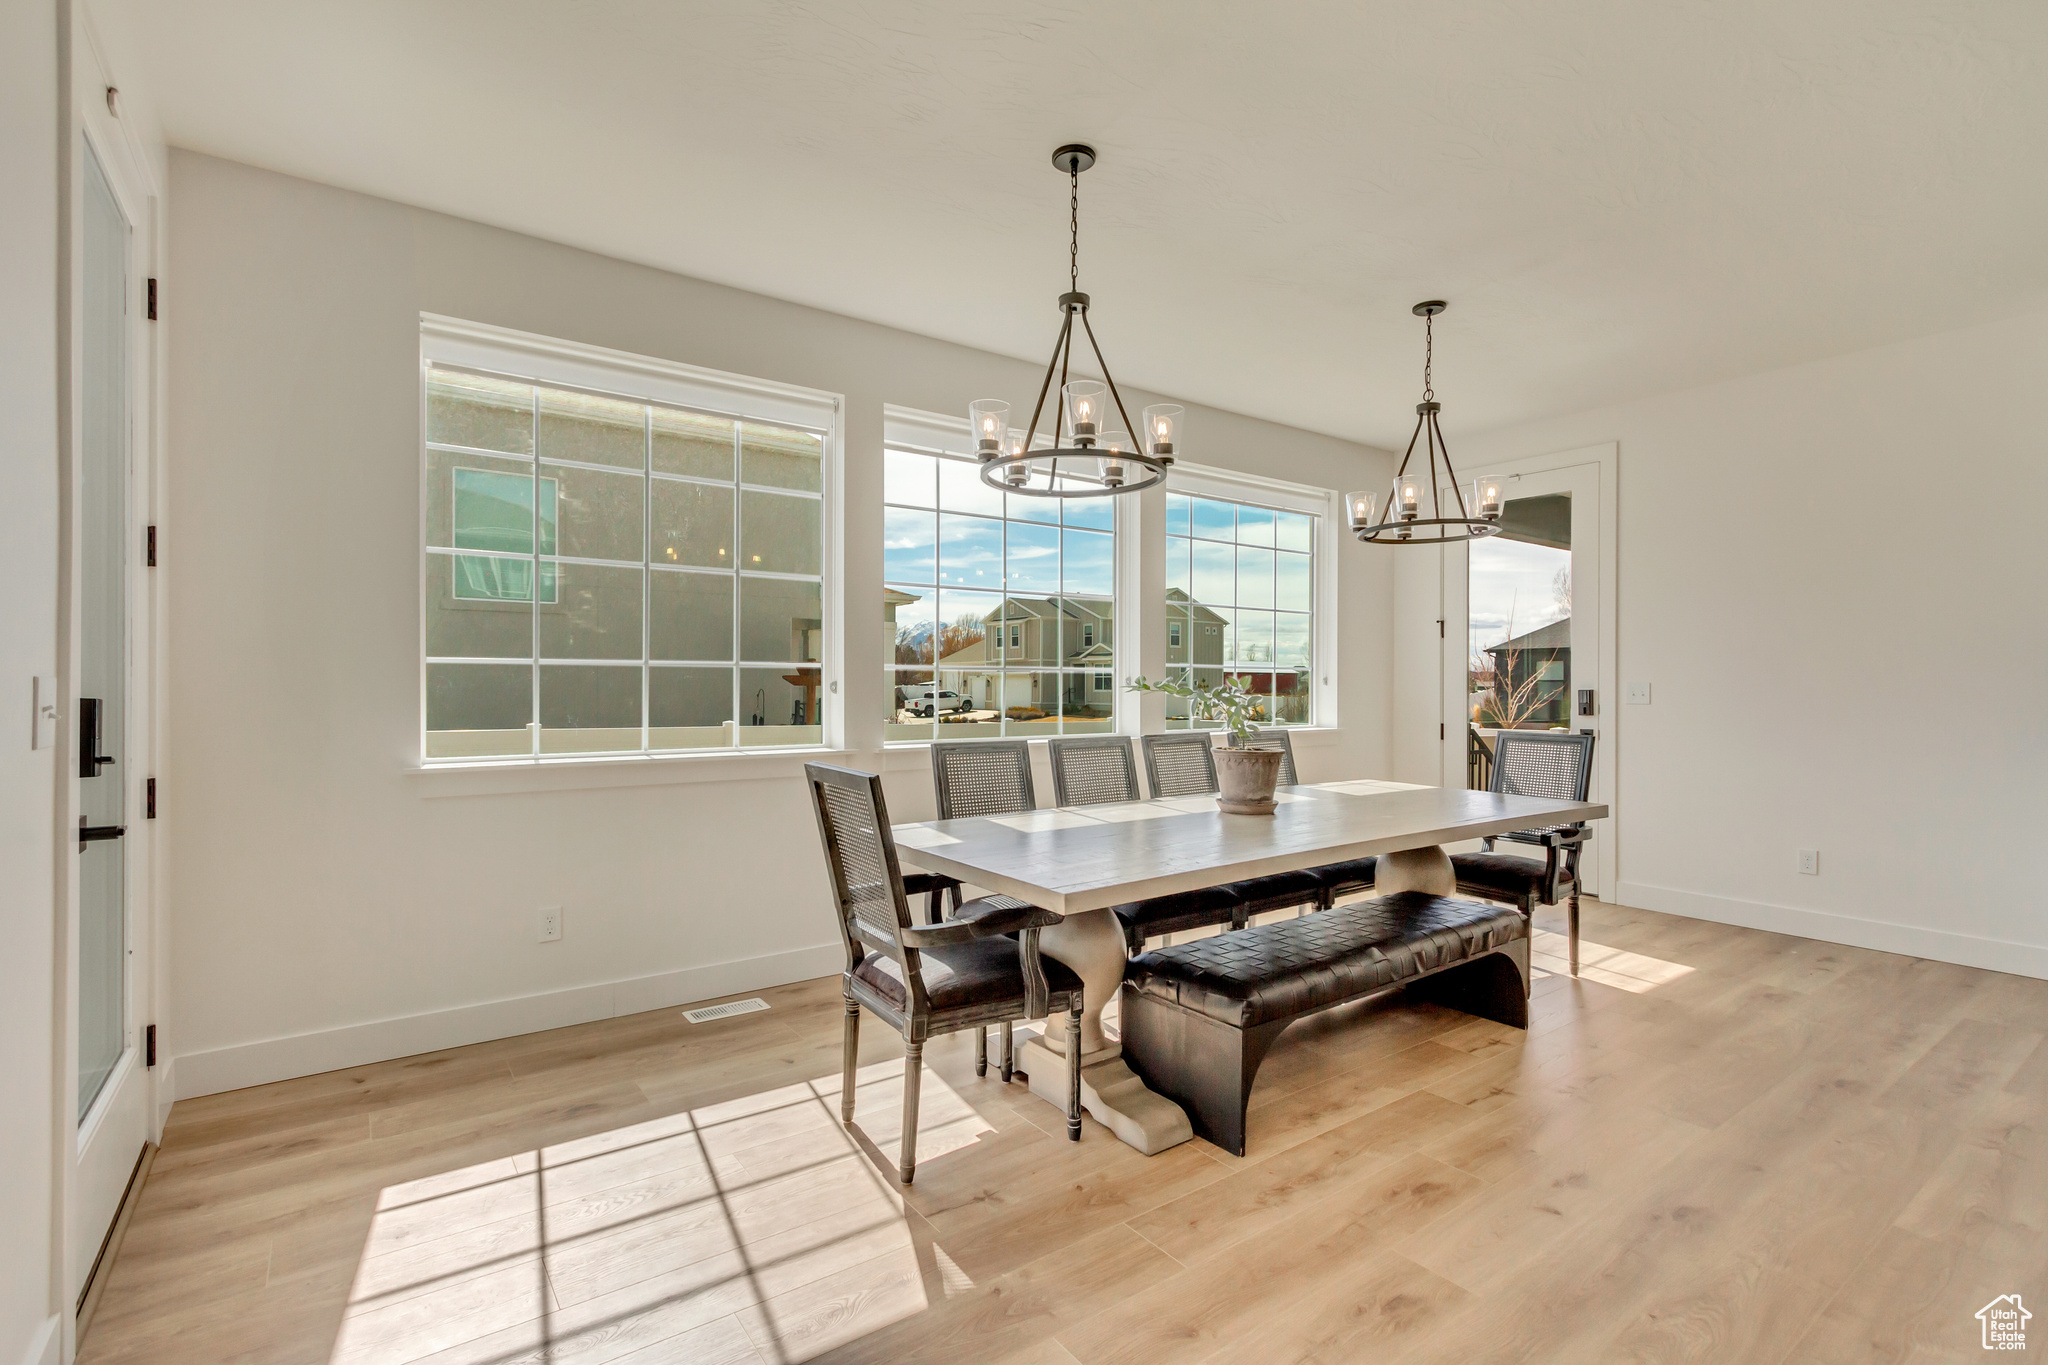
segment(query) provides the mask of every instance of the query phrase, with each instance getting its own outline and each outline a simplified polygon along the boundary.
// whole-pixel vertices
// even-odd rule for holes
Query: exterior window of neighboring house
[[[1264,699],[1267,723],[1302,726],[1314,723],[1313,657],[1316,567],[1317,517],[1305,512],[1170,490],[1167,495],[1166,560],[1169,675],[1220,686],[1226,677],[1236,678]],[[1168,698],[1167,728],[1188,728],[1187,706]]]
[[[1093,685],[1094,689],[1099,692],[1114,692],[1114,675],[1110,673],[1098,673],[1094,676]]]
[[[1116,510],[1110,498],[1054,499],[1011,495],[983,484],[963,426],[918,418],[907,437],[894,414],[885,419],[885,620],[894,637],[883,732],[889,742],[1102,732],[1114,729],[1116,694],[1091,685],[1112,663]]]
[[[442,760],[823,744],[825,506],[837,404],[829,397],[644,360],[623,366],[608,353],[457,324],[425,323],[424,758]]]

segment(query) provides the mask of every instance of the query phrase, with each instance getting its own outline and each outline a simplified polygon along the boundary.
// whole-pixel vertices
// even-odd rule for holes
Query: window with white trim
[[[1217,686],[1229,677],[1264,699],[1265,722],[1287,726],[1315,724],[1315,666],[1318,517],[1308,512],[1238,500],[1169,490],[1166,496],[1166,610],[1168,625],[1167,676]],[[1190,728],[1187,703],[1168,697],[1166,727]],[[1194,728],[1213,728],[1215,722],[1192,722]]]
[[[434,760],[643,753],[823,744],[827,493],[837,407],[830,398],[657,362],[560,345],[533,337],[531,347],[424,324],[424,757]]]
[[[892,642],[885,698],[884,736],[890,742],[1113,731],[1117,702],[1113,653],[1117,498],[1034,499],[983,485],[965,424],[892,412],[884,423],[885,620]]]

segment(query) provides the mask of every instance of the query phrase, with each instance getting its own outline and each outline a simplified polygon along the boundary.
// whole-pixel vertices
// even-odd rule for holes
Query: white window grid
[[[929,665],[898,664],[895,660],[893,639],[889,642],[890,656],[887,672],[887,694],[893,697],[898,686],[943,688],[940,675],[945,672],[988,672],[1000,677],[1057,675],[1061,694],[1052,703],[1059,707],[1054,730],[1031,733],[1065,734],[1068,721],[1062,704],[1068,679],[1078,680],[1091,694],[1100,691],[1092,685],[1099,674],[1095,665],[1064,667],[1057,663],[1042,666],[1010,661],[1009,650],[1024,650],[1025,623],[1001,618],[994,633],[1000,655],[979,667],[956,665],[949,670],[940,663],[936,649],[937,632],[946,624],[935,615],[934,658]],[[1013,591],[1008,584],[1009,542],[1011,524],[1046,526],[1052,524],[1010,517],[1007,506],[1000,517],[982,513],[956,512],[951,514],[1001,521],[1004,582],[995,588],[969,590],[992,592],[1006,607],[1012,597],[1045,597],[1059,604],[1069,599],[1093,601],[1101,599],[1071,595],[1065,591],[1065,536],[1061,535],[1054,577],[1060,589],[1050,592]],[[971,457],[893,439],[885,444],[888,450],[974,466],[979,462]],[[1113,523],[1108,533],[1096,528],[1074,528],[1111,536],[1111,590],[1108,600],[1110,621],[1115,621],[1121,603],[1115,566],[1122,529]],[[933,584],[915,583],[900,579],[887,579],[884,588],[923,589],[936,593],[944,591],[942,541],[934,540]],[[884,501],[884,507],[920,513],[946,514],[947,509]],[[1109,695],[1112,714],[1108,719],[1113,730],[1123,716],[1123,699],[1113,689]],[[1057,649],[1064,647],[1064,622],[1057,619],[1040,623],[1040,630],[1054,630]],[[932,682],[900,683],[906,675],[932,673]],[[962,436],[967,434],[966,424],[959,424]],[[924,740],[898,741],[923,744]]]
[[[1192,626],[1192,609],[1199,606],[1220,607],[1225,604],[1203,602],[1192,594],[1192,547],[1195,542],[1232,545],[1233,549],[1246,544],[1236,538],[1237,519],[1233,513],[1233,538],[1225,541],[1196,533],[1192,502],[1196,499],[1271,512],[1305,515],[1310,519],[1309,549],[1306,553],[1309,568],[1308,657],[1306,664],[1279,665],[1276,658],[1268,662],[1265,670],[1243,666],[1247,661],[1232,660],[1227,649],[1222,664],[1214,666],[1226,675],[1265,672],[1277,677],[1282,672],[1297,673],[1308,685],[1306,692],[1310,712],[1302,721],[1284,722],[1269,716],[1264,723],[1285,728],[1308,728],[1318,724],[1319,689],[1314,682],[1319,669],[1320,597],[1322,589],[1321,542],[1324,515],[1298,506],[1289,506],[1231,492],[1172,488],[1168,491],[1190,498],[1189,527],[1185,534],[1169,529],[1166,538],[1170,560],[1174,540],[1188,541],[1191,569],[1188,604],[1170,604],[1168,610],[1187,610]],[[1237,612],[1239,593],[1237,560],[1233,555],[1231,609]],[[1180,622],[1169,622],[1169,648],[1182,648]],[[1173,673],[1192,676],[1199,664],[1174,665]],[[1189,721],[1190,728],[1217,728],[1221,722]],[[1185,641],[1191,652],[1195,646],[1192,636]],[[1280,548],[1251,544],[1247,548]],[[1234,631],[1224,638],[1236,641]],[[1268,699],[1277,710],[1277,698]],[[1277,607],[1268,614],[1278,614]]]
[[[426,555],[498,557],[531,561],[536,598],[541,563],[641,570],[641,649],[639,658],[561,658],[541,655],[539,601],[533,602],[529,659],[425,655],[425,665],[529,665],[531,672],[529,759],[543,757],[540,717],[541,669],[552,666],[641,668],[640,753],[701,752],[708,750],[656,750],[651,745],[650,694],[654,668],[724,669],[731,673],[731,705],[735,731],[742,712],[745,670],[813,670],[823,679],[824,660],[746,660],[742,650],[744,618],[740,586],[745,578],[819,583],[823,597],[823,574],[798,574],[738,569],[745,552],[742,495],[749,492],[812,500],[821,504],[821,546],[824,492],[744,482],[743,453],[746,422],[819,435],[822,448],[830,442],[826,429],[780,418],[768,421],[717,408],[654,401],[629,394],[568,384],[515,372],[434,362],[434,370],[485,377],[535,387],[531,408],[532,455],[427,440],[425,450],[533,465],[537,482],[543,468],[576,469],[611,475],[637,474],[647,485],[642,501],[642,561],[540,554],[540,497],[533,497],[532,554],[424,546]],[[733,582],[732,660],[665,660],[651,658],[652,586],[655,572],[718,576]],[[542,390],[582,394],[643,406],[643,443],[641,469],[540,455],[539,425]],[[734,569],[662,564],[652,559],[653,484],[664,481],[732,489]],[[652,456],[654,409],[727,420],[733,423],[734,478],[725,480],[654,470]]]

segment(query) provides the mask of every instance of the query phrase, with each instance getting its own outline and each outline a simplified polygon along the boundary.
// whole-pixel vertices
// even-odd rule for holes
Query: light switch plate
[[[38,750],[55,748],[59,713],[57,698],[57,678],[53,675],[36,675],[33,681],[32,695],[33,717],[32,748]]]
[[[1626,702],[1635,705],[1649,705],[1651,701],[1651,684],[1647,682],[1631,682],[1626,685]]]

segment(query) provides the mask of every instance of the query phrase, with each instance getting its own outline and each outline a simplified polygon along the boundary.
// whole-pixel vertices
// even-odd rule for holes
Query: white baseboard
[[[667,1007],[829,975],[845,969],[844,945],[832,943],[734,961],[365,1023],[177,1056],[163,1092],[184,1099],[381,1061]]]
[[[2006,941],[1916,926],[1623,881],[1617,887],[1616,903],[1632,907],[2013,974],[2048,979],[2048,946]]]
[[[150,1140],[161,1143],[163,1130],[178,1094],[176,1087],[177,1066],[175,1057],[161,1056],[155,1094],[155,1125]]]
[[[40,1328],[30,1339],[21,1360],[21,1365],[58,1365],[61,1357],[61,1321],[57,1315],[53,1315],[44,1321]]]

